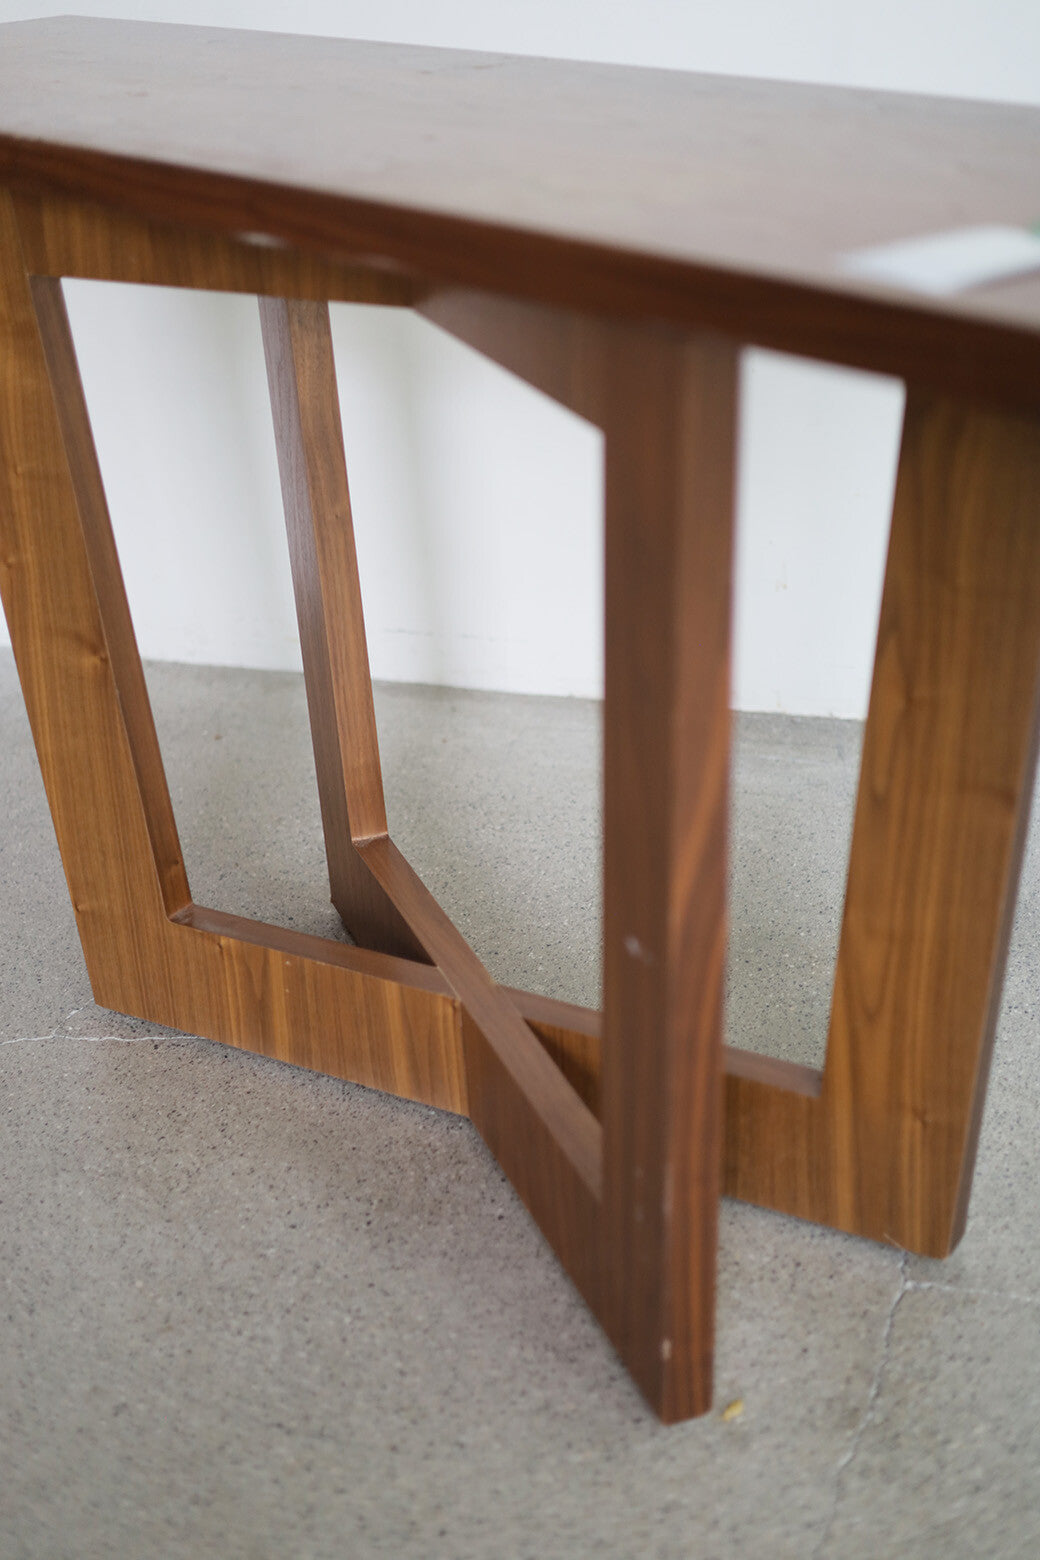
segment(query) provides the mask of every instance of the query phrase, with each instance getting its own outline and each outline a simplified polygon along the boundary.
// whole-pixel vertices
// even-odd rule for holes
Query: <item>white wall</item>
[[[596,432],[408,314],[350,307],[333,311],[339,375],[374,675],[548,694],[600,692],[600,439]],[[142,651],[157,658],[276,667],[299,665],[256,310],[252,300],[78,283],[69,286],[70,308]],[[385,0],[245,0],[27,5],[0,0],[0,21],[69,11],[355,36],[1025,101],[1040,102],[1040,6],[1033,0],[745,0],[697,4],[692,0]],[[755,353],[745,360],[734,701],[743,708],[857,715],[865,708],[901,403],[896,384]]]

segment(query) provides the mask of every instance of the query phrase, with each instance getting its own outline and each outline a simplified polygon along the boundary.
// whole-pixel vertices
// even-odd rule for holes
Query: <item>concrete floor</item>
[[[1040,1554],[1040,1064],[1037,1050],[1040,836],[1034,828],[1018,911],[968,1236],[946,1264],[927,1262],[731,1202],[722,1207],[716,1412],[703,1420],[664,1430],[651,1415],[468,1123],[189,1037],[156,1031],[93,1006],[10,657],[0,654],[0,1057],[3,1175],[0,1185],[0,1555],[5,1560],[370,1557],[661,1557],[1030,1557]],[[597,710],[590,704],[385,686],[378,699],[395,837],[500,978],[582,1001],[597,1001]],[[848,723],[751,716],[739,722],[729,1028],[734,1042],[808,1061],[821,1055],[860,732]],[[199,902],[332,932],[300,680],[291,676],[156,666],[149,675],[195,896]]]

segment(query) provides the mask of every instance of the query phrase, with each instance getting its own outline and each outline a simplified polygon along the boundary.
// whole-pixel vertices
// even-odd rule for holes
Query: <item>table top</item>
[[[936,299],[847,273],[840,258],[851,250],[977,224],[1030,228],[1040,220],[1040,109],[875,92],[435,49],[146,23],[56,18],[0,26],[0,180],[19,187],[54,187],[148,215],[340,253],[368,256],[436,278],[596,309],[721,328],[762,344],[938,380],[953,361],[983,389],[1040,404],[1040,273]]]

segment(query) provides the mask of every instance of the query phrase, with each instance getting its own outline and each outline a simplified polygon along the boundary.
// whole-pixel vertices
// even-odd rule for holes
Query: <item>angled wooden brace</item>
[[[542,363],[569,400],[596,412],[606,431],[608,644],[605,758],[605,1046],[602,1069],[603,1129],[388,839],[380,792],[369,829],[354,828],[354,850],[458,996],[464,1014],[470,1114],[600,1318],[650,1401],[669,1420],[705,1411],[711,1399],[715,1248],[721,1131],[721,1046],[729,712],[729,648],[737,355],[728,343],[580,321],[562,330],[536,311],[518,312],[516,339],[528,353],[527,377]],[[326,815],[354,807],[354,753],[375,753],[363,635],[327,316],[317,305],[265,301],[261,307],[281,457],[308,685],[333,691],[310,697],[316,759]],[[325,600],[351,621],[310,632],[319,577]],[[511,312],[485,301],[479,315],[488,328],[509,331]],[[334,836],[333,881],[347,836]],[[366,765],[374,798],[379,772],[375,758]],[[333,726],[346,735],[339,752],[329,738]]]

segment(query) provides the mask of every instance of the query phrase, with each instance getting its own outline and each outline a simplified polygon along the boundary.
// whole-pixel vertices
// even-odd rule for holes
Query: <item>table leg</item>
[[[22,263],[18,227],[10,196],[0,191],[0,577],[14,651],[93,988],[99,1001],[131,1011],[145,1002],[149,988],[166,989],[167,973],[160,944],[166,915],[188,903],[188,889],[125,598],[58,281],[47,277],[30,284]]]
[[[386,838],[358,842],[358,849],[458,996],[466,1016],[469,1112],[605,1326],[650,1403],[668,1421],[706,1411],[711,1402],[716,1228],[721,1134],[721,1043],[729,738],[729,653],[737,356],[733,344],[648,330],[617,328],[458,292],[433,298],[426,315],[602,424],[607,441],[607,687],[605,729],[605,1025],[602,1149],[593,1119],[532,1044],[513,1004],[526,1000],[498,990]],[[318,740],[315,748],[326,786],[344,788],[340,764]],[[326,504],[312,508],[315,531],[350,522]],[[338,699],[350,703],[350,674],[341,661],[333,673]],[[330,566],[324,589],[340,599],[353,597]]]
[[[1035,417],[911,392],[908,401],[825,1069],[821,1072],[727,1048],[723,1053],[725,1084],[723,1188],[727,1194],[929,1255],[947,1255],[963,1231],[1036,763],[1038,676],[1040,669],[1040,423]],[[447,291],[421,306],[429,317],[603,426],[617,383],[604,354],[610,333],[552,311]],[[600,1112],[610,1048],[596,1025],[561,1013],[546,1032],[556,1054],[573,1062],[584,1097]],[[618,607],[611,605],[611,637],[618,646],[620,678],[647,652],[640,642],[620,652]],[[639,434],[651,466],[666,434],[664,416]],[[620,451],[632,409],[621,403],[608,447]],[[614,576],[635,583],[646,561],[636,550]],[[639,819],[637,783],[618,815]],[[669,599],[662,570],[657,599]]]
[[[835,1126],[834,1197],[839,1220],[917,1251],[944,1256],[963,1232],[1034,773],[1040,636],[1040,423],[913,394],[909,396],[836,975],[825,1083]]]
[[[0,191],[0,590],[94,995],[101,1005],[452,1109],[467,1109],[458,1004],[430,964],[362,950],[193,905],[189,893],[58,279],[26,274],[14,201]],[[219,253],[212,262],[214,279],[221,279]]]
[[[822,1087],[816,1098],[775,1090],[736,1076],[727,1080],[726,1190],[734,1195],[931,1256],[947,1256],[963,1232],[1036,761],[1038,677],[1040,670],[1040,422],[1032,418],[911,393],[908,400]]]
[[[608,1327],[629,1369],[661,1416],[669,1421],[706,1411],[711,1401],[717,1206],[722,1135],[721,1052],[725,960],[732,544],[738,360],[732,344],[707,338],[688,341],[636,330],[617,333],[608,349],[606,397],[606,685],[604,751],[604,873],[603,1208]]]
[[[432,299],[424,311],[604,427],[607,453],[607,694],[605,718],[605,1032],[601,1048],[595,1016],[496,987],[387,839],[325,306],[265,302],[265,327],[330,862],[337,904],[380,953],[282,931],[191,904],[56,276],[26,276],[14,203],[1,195],[0,212],[0,586],[92,981],[101,1003],[455,1109],[469,1109],[661,1417],[676,1420],[710,1405],[716,1201],[720,1152],[725,1192],[934,1256],[948,1253],[963,1230],[1036,756],[1040,626],[1040,423],[1033,417],[912,393],[908,405],[824,1073],[719,1049],[723,978],[730,594],[737,356],[731,344],[569,317],[460,295]],[[206,278],[239,287],[239,255],[213,251]],[[602,1128],[534,1041],[533,1027],[597,1113]]]

